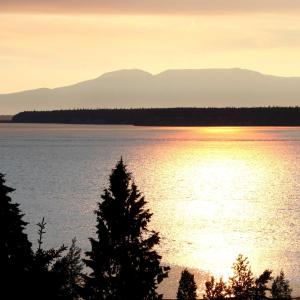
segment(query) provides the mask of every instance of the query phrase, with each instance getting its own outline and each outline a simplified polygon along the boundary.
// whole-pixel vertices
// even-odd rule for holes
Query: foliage
[[[137,299],[141,300],[160,299],[163,297],[156,292],[159,283],[167,276],[169,268],[160,266],[161,257],[153,248],[159,244],[160,239],[158,233],[147,228],[152,215],[145,207],[146,203],[144,198],[139,191],[126,167],[121,159],[111,173],[109,188],[104,190],[101,201],[98,204],[98,208],[95,212],[97,217],[97,235],[98,239],[90,238],[91,246],[91,251],[86,252],[87,259],[85,261],[86,265],[92,270],[91,274],[86,279],[86,288],[85,290],[87,299]]]
[[[219,282],[215,281],[214,277],[211,277],[210,281],[206,281],[206,291],[203,299],[212,300],[222,300],[228,298],[233,298],[239,300],[257,300],[268,299],[267,292],[271,292],[270,285],[270,281],[273,279],[271,275],[273,271],[269,270],[265,270],[258,278],[254,277],[249,264],[248,258],[239,255],[236,261],[233,265],[233,276],[229,278],[227,285],[221,278]],[[272,288],[272,294],[274,299],[290,299],[291,290],[289,289],[288,282],[284,279],[284,275],[282,274],[274,280]]]
[[[237,299],[246,300],[251,299],[253,289],[254,285],[254,277],[250,267],[249,264],[248,258],[245,258],[241,255],[239,255],[236,261],[233,265],[233,276],[229,279],[230,287],[230,291],[233,296]]]
[[[219,282],[215,281],[215,278],[212,276],[210,280],[205,283],[206,289],[204,297],[204,299],[209,300],[222,300],[226,298],[229,295],[230,291],[226,284],[223,280],[224,279],[220,278]]]
[[[283,271],[281,271],[279,275],[274,280],[271,289],[271,293],[273,298],[275,299],[279,299],[283,300],[287,299],[291,299],[291,296],[292,290],[289,285],[289,281],[285,279],[285,276]]]
[[[32,262],[32,256],[31,245],[26,234],[24,232],[27,223],[23,221],[23,215],[19,208],[19,204],[13,203],[9,194],[15,190],[5,185],[4,175],[0,174],[0,256],[1,292],[3,294],[8,293],[10,299],[19,298],[18,294],[26,295],[28,292],[28,281],[27,283],[28,276]]]
[[[43,217],[41,222],[36,225],[39,227],[38,234],[38,247],[34,254],[34,258],[32,268],[32,279],[35,285],[33,293],[34,295],[34,299],[59,299],[59,293],[62,282],[60,276],[56,273],[52,272],[51,268],[54,263],[56,259],[60,258],[62,254],[67,248],[63,245],[58,249],[53,248],[46,250],[42,248],[43,242],[43,237],[46,232],[45,229],[46,224]]]
[[[0,249],[1,253],[0,260],[1,270],[6,272],[10,270],[23,271],[28,270],[32,255],[31,248],[31,244],[28,240],[27,235],[23,232],[28,223],[23,221],[23,215],[19,208],[19,204],[10,202],[12,201],[8,194],[14,191],[14,189],[6,186],[4,176],[0,173]]]
[[[83,264],[81,260],[81,249],[76,246],[76,239],[74,238],[70,247],[66,255],[58,259],[53,265],[52,270],[62,282],[61,283],[59,292],[59,296],[64,297],[64,299],[80,299],[80,293],[83,279],[82,274],[83,268]]]
[[[194,275],[190,273],[187,269],[186,269],[182,271],[178,289],[177,294],[177,299],[180,300],[195,300],[197,295],[196,293],[197,289],[197,287],[194,279]]]
[[[46,250],[45,251],[42,247],[43,243],[43,237],[46,232],[45,230],[46,224],[44,218],[43,218],[41,222],[36,225],[39,227],[38,234],[39,238],[38,239],[38,247],[35,253],[34,254],[34,267],[40,271],[38,272],[49,271],[50,266],[54,263],[54,261],[60,257],[61,257],[61,255],[67,248],[63,245],[58,249],[57,250],[53,248]]]
[[[271,275],[273,271],[269,270],[265,270],[255,281],[253,292],[253,296],[254,300],[266,299],[266,292],[271,290],[268,288],[268,285],[269,281],[273,279]]]
[[[272,278],[271,276],[272,270],[266,270],[257,278],[254,277],[249,264],[248,258],[239,255],[236,261],[233,265],[233,276],[229,278],[228,284],[221,279],[217,283],[214,277],[211,277],[210,281],[206,281],[206,291],[203,299],[212,300],[222,300],[228,298],[232,298],[240,300],[259,300],[267,298],[266,293],[271,289],[267,287],[269,283]]]

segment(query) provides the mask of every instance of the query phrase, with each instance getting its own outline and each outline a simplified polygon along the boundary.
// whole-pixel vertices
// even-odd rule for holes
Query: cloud
[[[213,13],[222,14],[232,13],[275,12],[280,13],[289,11],[292,12],[300,12],[300,1],[296,0],[25,0],[0,0],[0,12],[27,12],[60,13],[66,14],[79,13],[110,14],[202,14],[206,14]]]

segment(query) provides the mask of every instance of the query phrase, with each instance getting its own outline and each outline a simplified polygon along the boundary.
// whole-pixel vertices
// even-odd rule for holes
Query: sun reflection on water
[[[251,193],[255,193],[264,176],[262,171],[256,172],[259,167],[258,161],[248,161],[243,158],[243,154],[236,151],[233,153],[226,147],[220,147],[215,153],[210,149],[200,149],[201,156],[194,154],[186,157],[183,153],[178,153],[181,158],[181,163],[175,167],[176,173],[186,180],[186,186],[189,186],[191,198],[186,201],[181,201],[176,204],[175,218],[185,220],[185,225],[190,228],[189,232],[182,232],[180,227],[175,231],[175,236],[184,238],[192,241],[195,246],[194,250],[188,256],[184,258],[184,263],[193,266],[198,265],[203,267],[216,275],[226,277],[230,274],[231,269],[230,267],[237,254],[242,251],[240,243],[241,237],[234,228],[234,224],[242,224],[250,221],[255,213],[254,206],[250,203],[242,200],[247,198]],[[246,178],[256,178],[246,185]],[[207,250],[201,253],[201,248]],[[229,243],[234,240],[234,244]],[[203,265],[209,263],[204,267]]]
[[[223,134],[221,135],[228,134],[236,134],[240,133],[244,131],[242,127],[198,127],[200,128],[195,128],[197,129],[193,131],[196,132],[207,134]]]
[[[172,266],[170,279],[163,281],[165,298],[175,298],[178,285],[178,278],[183,267],[189,267],[199,280],[198,284],[204,283],[208,272],[216,276],[229,277],[234,259],[241,253],[248,257],[255,275],[270,267],[276,276],[282,267],[290,281],[296,297],[300,295],[300,149],[300,129],[295,127],[289,128],[256,127],[230,128],[177,128],[155,127],[33,124],[2,124],[0,128],[0,154],[3,158],[1,168],[16,189],[14,196],[26,213],[26,219],[34,226],[28,227],[31,240],[35,241],[35,226],[41,215],[46,215],[49,220],[49,247],[55,247],[77,235],[81,247],[85,251],[91,248],[88,239],[95,230],[95,219],[92,214],[103,188],[107,185],[108,176],[117,159],[122,155],[134,177],[138,186],[145,196],[153,216],[150,224],[162,237],[159,250],[164,263]]]
[[[205,270],[218,277],[228,278],[232,272],[231,267],[237,256],[241,253],[249,257],[254,272],[258,273],[271,266],[266,258],[266,249],[276,251],[278,242],[275,235],[267,235],[274,229],[276,205],[281,201],[278,186],[274,188],[270,185],[275,176],[278,183],[284,177],[281,175],[283,166],[277,155],[276,150],[268,143],[262,144],[254,141],[248,142],[249,134],[248,129],[238,128],[196,128],[188,130],[189,141],[182,139],[184,132],[179,132],[180,138],[172,137],[174,141],[166,147],[163,143],[157,147],[151,146],[151,155],[155,160],[156,170],[143,170],[157,175],[160,179],[158,184],[148,180],[147,186],[151,195],[159,195],[159,199],[154,199],[151,208],[154,213],[154,226],[163,234],[162,248],[164,260],[172,264]],[[230,139],[223,141],[210,141],[213,135],[224,135],[230,134]],[[267,135],[263,132],[259,132],[259,139]],[[255,139],[255,132],[251,132],[251,140]],[[247,132],[246,141],[236,142],[244,139]]]

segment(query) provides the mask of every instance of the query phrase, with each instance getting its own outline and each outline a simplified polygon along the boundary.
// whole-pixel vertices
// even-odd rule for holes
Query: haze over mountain
[[[239,107],[264,106],[295,106],[300,104],[300,77],[282,77],[267,75],[248,70],[238,69],[190,69],[188,70],[169,70],[156,75],[139,70],[123,70],[107,73],[95,79],[82,82],[69,86],[52,89],[45,88],[8,94],[0,94],[1,114],[13,114],[26,110],[39,110],[81,108],[103,108],[156,107],[216,107],[235,106]]]

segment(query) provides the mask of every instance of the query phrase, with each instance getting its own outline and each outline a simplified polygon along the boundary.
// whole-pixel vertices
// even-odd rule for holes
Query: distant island
[[[12,118],[12,122],[19,123],[50,123],[73,124],[105,124],[147,126],[300,126],[300,107],[251,107],[237,108],[229,107],[227,108],[181,108],[119,109],[87,109],[65,110],[43,111],[29,111],[19,113]]]

